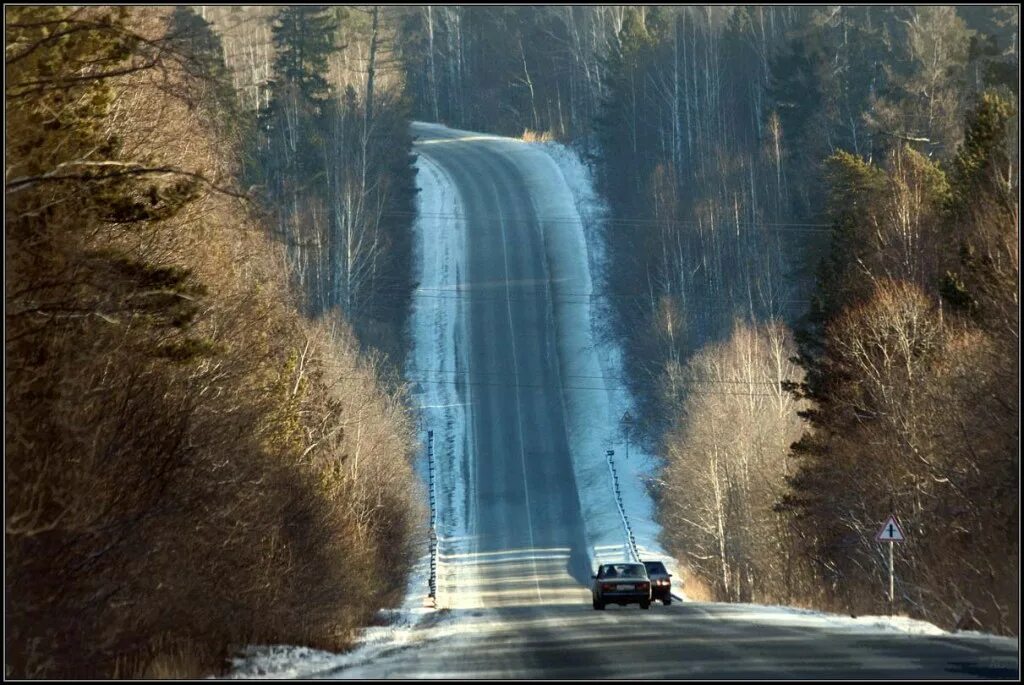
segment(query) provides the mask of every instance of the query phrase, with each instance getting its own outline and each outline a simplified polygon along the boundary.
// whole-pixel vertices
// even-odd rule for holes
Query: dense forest
[[[684,564],[688,592],[706,599],[785,603],[862,614],[894,610],[944,626],[1015,634],[1019,617],[1019,271],[1018,8],[1013,6],[551,6],[25,7],[5,8],[6,674],[13,677],[193,676],[219,671],[233,647],[282,642],[341,650],[380,607],[397,601],[423,533],[423,497],[412,464],[418,441],[401,380],[413,279],[414,176],[409,119],[571,144],[593,164],[607,208],[603,224],[609,259],[600,302],[623,349],[644,443],[662,462],[651,485],[668,549]],[[886,598],[887,559],[872,535],[890,511],[898,514],[909,537],[900,549],[895,597]]]
[[[219,33],[190,8],[14,7],[5,9],[6,118],[5,311],[6,386],[5,674],[14,677],[183,677],[222,671],[231,649],[249,644],[285,643],[344,649],[380,607],[398,601],[422,536],[424,497],[411,464],[418,440],[397,375],[403,347],[400,332],[409,290],[410,159],[403,105],[385,83],[370,94],[338,82],[326,61],[360,48],[342,48],[346,32],[378,41],[376,18],[306,6],[259,12],[274,50],[258,100],[236,80]],[[385,306],[374,301],[373,290],[390,293]]]
[[[252,120],[242,171],[245,186],[257,189],[270,218],[274,237],[286,245],[296,292],[304,293],[303,311],[315,317],[336,309],[348,316],[362,344],[383,351],[399,367],[404,360],[403,331],[412,291],[411,236],[414,191],[408,99],[395,72],[393,20],[379,8],[300,6],[282,7],[200,7],[219,37],[225,66],[246,116]]]
[[[401,44],[415,116],[460,127],[567,141],[592,159],[608,206],[604,233],[611,255],[604,281],[615,334],[625,345],[628,383],[640,405],[645,441],[664,461],[661,475],[652,485],[668,546],[688,567],[689,587],[714,599],[795,603],[857,613],[886,611],[886,557],[872,535],[891,510],[900,515],[911,540],[901,548],[894,609],[944,625],[1015,632],[1017,623],[1018,389],[1018,12],[1016,7],[742,7],[458,7],[405,8]]]

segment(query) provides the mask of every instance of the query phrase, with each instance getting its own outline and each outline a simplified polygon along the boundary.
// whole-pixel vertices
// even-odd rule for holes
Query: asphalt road
[[[765,619],[746,606],[685,602],[643,611],[634,606],[595,611],[590,607],[590,570],[569,448],[557,357],[557,330],[548,274],[553,255],[546,253],[542,223],[530,198],[530,181],[509,157],[508,147],[481,135],[417,125],[417,152],[440,166],[456,185],[465,211],[467,273],[459,275],[469,386],[459,390],[470,409],[472,428],[468,452],[474,486],[468,502],[472,549],[447,563],[464,564],[458,587],[444,588],[456,601],[421,628],[421,639],[380,655],[354,671],[325,673],[327,677],[594,678],[858,679],[983,678],[1018,677],[1017,648],[984,640],[895,634],[854,634]]]

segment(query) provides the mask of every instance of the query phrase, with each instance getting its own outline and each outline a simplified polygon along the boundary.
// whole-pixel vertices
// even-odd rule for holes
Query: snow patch
[[[380,609],[377,614],[377,624],[363,629],[352,650],[342,653],[336,653],[302,646],[282,645],[250,645],[232,660],[232,669],[227,678],[281,679],[322,677],[338,670],[373,661],[383,652],[420,643],[427,635],[418,629],[425,618],[437,614],[434,610],[422,606],[429,570],[429,555],[420,558],[410,574],[402,606],[394,609]]]
[[[567,390],[574,440],[571,444],[576,470],[580,502],[590,541],[593,565],[631,557],[622,520],[614,501],[613,486],[607,462],[606,450],[612,449],[624,511],[632,529],[642,560],[661,560],[673,575],[680,577],[677,562],[662,549],[658,541],[660,528],[654,519],[654,505],[645,485],[658,468],[656,460],[631,439],[627,445],[624,420],[626,413],[636,416],[635,403],[624,382],[622,351],[610,335],[609,308],[601,305],[606,301],[594,275],[606,272],[608,256],[604,246],[603,224],[610,211],[596,192],[592,172],[576,152],[560,143],[527,143],[548,158],[546,164],[537,159],[529,172],[534,176],[539,168],[550,180],[538,182],[535,194],[539,217],[559,217],[557,221],[544,222],[552,262],[560,265],[559,273],[552,276],[556,300],[566,300],[564,323],[565,351],[569,359],[568,370],[563,369],[564,383],[569,388],[594,385],[602,387],[602,391]]]
[[[442,167],[422,154],[416,159],[418,195],[415,230],[418,271],[418,288],[414,291],[412,321],[414,367],[408,378],[419,401],[421,433],[425,442],[428,429],[433,431],[433,442],[439,554],[437,593],[437,606],[449,606],[452,601],[446,588],[464,586],[469,579],[460,577],[470,571],[463,565],[442,563],[444,557],[469,551],[472,543],[465,504],[467,487],[474,481],[468,471],[472,464],[466,453],[472,437],[467,405],[471,403],[471,387],[466,383],[461,393],[456,381],[469,368],[463,327],[466,317],[460,308],[468,306],[463,298],[437,297],[443,289],[458,289],[466,272],[465,222],[451,217],[464,216],[463,205],[455,184]],[[426,459],[422,462],[426,481]]]
[[[777,625],[817,628],[834,632],[883,634],[887,633],[917,636],[935,636],[981,640],[1017,648],[1018,639],[971,631],[949,632],[929,622],[900,615],[890,616],[867,615],[863,616],[851,616],[786,606],[737,603],[715,605],[724,609],[722,613],[715,612],[716,619],[749,623],[768,622]]]
[[[459,298],[438,298],[438,289],[458,287],[460,275],[465,273],[465,228],[449,218],[462,215],[462,204],[455,185],[442,168],[423,155],[417,156],[418,218],[414,225],[418,288],[414,291],[411,321],[413,369],[408,380],[418,404],[423,450],[416,469],[425,484],[428,479],[426,452],[427,430],[432,430],[435,465],[439,558],[437,570],[437,607],[445,607],[453,602],[446,589],[471,586],[472,564],[444,564],[446,558],[471,551],[473,544],[464,504],[467,485],[472,482],[466,451],[472,435],[466,408],[454,383],[436,382],[434,375],[444,379],[455,378],[467,368],[459,307],[464,306]],[[374,660],[381,652],[417,642],[437,633],[437,624],[446,622],[446,615],[424,606],[428,591],[429,553],[424,553],[410,573],[402,607],[378,611],[380,625],[364,628],[352,650],[340,654],[300,646],[278,645],[250,646],[234,659],[230,678],[292,678],[315,677]],[[426,618],[431,619],[432,631],[420,630]]]
[[[653,457],[632,441],[627,447],[621,418],[628,412],[635,415],[635,404],[623,381],[622,351],[609,335],[608,309],[592,274],[603,273],[608,259],[603,243],[603,223],[609,212],[595,190],[591,171],[574,150],[557,143],[535,143],[496,136],[458,131],[460,140],[485,140],[520,169],[530,191],[534,209],[544,235],[549,279],[555,309],[559,360],[570,449],[592,565],[631,558],[627,536],[615,497],[605,452],[613,448],[623,508],[631,526],[642,559],[660,559],[678,578],[678,564],[660,547],[653,505],[645,484],[658,467]],[[421,288],[434,288],[453,283],[465,249],[464,226],[446,225],[430,216],[464,216],[455,186],[439,167],[420,156],[420,218],[417,225],[422,255]],[[415,312],[434,310],[434,319],[417,319],[416,314],[417,367],[455,370],[462,361],[453,358],[460,332],[454,329],[458,313],[453,302],[416,301]],[[454,479],[461,496],[471,474],[460,468],[465,452],[447,456],[450,469],[438,482]],[[465,515],[455,507],[442,516],[457,523],[444,534],[472,542]],[[452,129],[420,123],[422,132],[438,131],[436,140],[422,135],[416,145],[450,142]],[[426,389],[428,404],[445,405],[458,402],[453,389]],[[462,420],[465,431],[471,429],[466,412],[456,409],[444,418]],[[429,333],[439,331],[435,347],[419,346]],[[435,426],[442,417],[424,412],[425,421]],[[448,554],[469,552],[467,543],[457,550],[449,546]],[[463,445],[470,436],[462,434]]]

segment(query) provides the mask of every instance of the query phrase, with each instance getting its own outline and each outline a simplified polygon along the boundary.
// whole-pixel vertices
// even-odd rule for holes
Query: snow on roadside
[[[567,424],[582,517],[587,532],[591,565],[630,558],[624,526],[615,499],[606,453],[613,448],[624,509],[643,559],[661,559],[678,578],[678,563],[661,549],[653,505],[645,486],[658,464],[635,443],[626,447],[621,420],[627,410],[635,415],[634,403],[623,381],[621,350],[608,333],[609,325],[596,274],[604,273],[607,257],[603,244],[602,223],[608,211],[595,190],[592,175],[577,153],[559,143],[529,143],[511,138],[458,131],[461,140],[485,140],[518,166],[527,185],[544,235],[549,280],[554,301],[560,371]],[[419,232],[423,267],[420,288],[453,287],[465,247],[463,231],[447,229],[429,216],[462,216],[462,206],[454,185],[441,169],[420,155],[418,181],[421,186]],[[428,331],[443,331],[446,343],[440,338],[425,358],[417,347],[416,366],[423,369],[464,370],[452,349],[465,350],[465,345],[456,345],[458,313],[451,306],[432,323],[415,324],[417,346]],[[452,469],[440,479],[461,485],[472,481],[465,471],[473,462],[457,449],[446,458]],[[458,540],[469,540],[468,522],[458,520],[461,491],[444,517],[458,522],[454,529],[442,532]],[[452,387],[423,388],[437,395],[424,404],[449,404],[459,402]],[[434,127],[442,139],[451,134],[443,126],[419,123],[425,138]],[[465,411],[449,413],[446,419],[462,420],[466,431],[472,429]],[[423,412],[425,421],[436,426],[440,418]],[[472,551],[462,544],[457,551],[450,542],[447,553]],[[452,564],[450,568],[473,566]]]
[[[593,189],[591,174],[575,152],[558,143],[529,143],[491,136],[479,136],[506,146],[510,157],[524,169],[545,234],[559,326],[559,354],[576,480],[592,564],[629,558],[622,521],[615,503],[605,453],[614,448],[624,506],[643,559],[661,559],[678,578],[678,564],[660,548],[652,501],[643,485],[657,467],[653,457],[631,443],[627,460],[620,421],[626,411],[636,414],[623,382],[621,351],[608,337],[605,309],[597,305],[599,292],[592,274],[601,274],[606,264],[600,225],[607,211]],[[421,154],[417,159],[418,213],[416,236],[419,287],[413,297],[414,368],[424,372],[441,371],[444,379],[465,372],[464,345],[455,343],[462,338],[460,298],[437,298],[439,290],[457,289],[465,267],[464,230],[455,230],[451,217],[464,215],[456,187],[440,167]],[[441,639],[445,644],[482,631],[502,628],[488,615],[437,611],[423,607],[430,562],[425,554],[412,569],[402,607],[378,612],[380,624],[364,629],[352,651],[339,654],[292,645],[252,646],[236,659],[230,678],[269,678],[358,677],[386,652]],[[471,428],[464,405],[472,402],[467,390],[462,403],[454,383],[418,382],[414,371],[409,380],[420,403],[424,441],[427,428],[433,428],[438,481],[450,484],[438,492],[441,555],[438,606],[446,606],[445,586],[472,587],[473,580],[455,575],[470,572],[473,564],[444,564],[445,557],[472,551],[470,523],[464,505],[472,460],[465,457]],[[732,603],[714,614],[715,620],[759,621],[848,632],[943,636],[1018,644],[1016,639],[971,632],[949,633],[929,623],[903,617],[865,616],[857,618],[789,607]],[[425,459],[417,465],[426,482]]]
[[[417,643],[424,637],[418,630],[419,623],[428,616],[438,616],[437,612],[422,605],[429,571],[429,556],[423,555],[410,574],[402,607],[394,609],[382,609],[377,613],[378,624],[363,629],[354,648],[348,652],[337,653],[300,646],[282,645],[262,645],[250,646],[234,659],[228,678],[264,678],[268,679],[307,678],[322,676],[338,670],[373,661],[383,651]]]
[[[615,380],[624,376],[620,347],[609,336],[608,308],[600,306],[600,286],[594,283],[609,265],[601,226],[610,211],[596,191],[591,170],[575,151],[559,143],[527,143],[542,149],[557,166],[571,194],[579,221],[561,221],[556,224],[557,240],[552,242],[568,254],[581,249],[587,256],[588,275],[580,275],[578,284],[566,287],[567,291],[592,294],[589,310],[591,340],[579,343],[578,349],[593,350],[599,362],[607,391],[607,408],[595,404],[587,407],[590,415],[580,430],[598,435],[584,449],[574,450],[579,494],[595,563],[624,559],[628,553],[622,542],[623,533],[617,510],[614,517],[608,514],[612,488],[604,449],[614,449],[624,509],[632,526],[641,558],[645,560],[662,560],[674,576],[681,577],[678,562],[664,551],[658,542],[660,527],[654,519],[653,503],[645,487],[647,480],[655,475],[657,461],[632,442],[627,460],[620,420],[627,411],[635,416],[634,404],[624,383]],[[1017,639],[970,631],[951,633],[928,622],[901,616],[868,616],[852,617],[792,607],[745,604],[729,604],[741,611],[729,614],[729,619],[769,619],[790,624],[824,625],[827,629],[860,632],[894,632],[912,635],[930,635],[1018,643]],[[547,183],[548,195],[557,194],[557,184]],[[686,600],[684,588],[675,586],[672,591]],[[582,229],[583,246],[577,236],[569,235]],[[558,199],[547,198],[546,203],[557,203]],[[568,385],[581,384],[570,378]]]
[[[543,143],[543,148],[558,167],[570,191],[579,216],[586,244],[587,266],[593,280],[591,291],[599,296],[591,299],[591,337],[609,395],[608,418],[613,429],[609,448],[615,450],[614,463],[620,478],[620,489],[626,514],[630,521],[642,559],[664,559],[671,568],[676,564],[661,548],[658,539],[660,528],[654,520],[654,507],[645,484],[653,475],[657,464],[638,444],[626,444],[621,421],[626,412],[636,415],[633,399],[622,379],[624,375],[621,349],[610,336],[609,307],[599,306],[605,302],[599,287],[600,277],[608,267],[608,257],[604,245],[603,222],[610,211],[597,193],[592,173],[576,152],[559,143]],[[591,458],[595,463],[606,460]]]
[[[864,615],[855,617],[787,606],[736,603],[717,605],[723,609],[714,613],[716,620],[740,621],[747,623],[763,622],[787,626],[816,628],[833,632],[868,634],[901,634],[913,636],[930,636],[978,640],[1015,648],[1019,639],[972,631],[949,632],[929,622],[900,615],[892,616]]]
[[[423,381],[457,377],[457,372],[465,369],[465,359],[458,358],[466,345],[456,345],[456,338],[462,336],[459,299],[438,297],[439,290],[456,289],[464,272],[465,231],[456,229],[450,217],[462,215],[462,207],[455,185],[439,166],[420,154],[416,160],[418,193],[415,232],[418,289],[414,292],[412,318],[414,371],[409,374],[414,398],[418,400],[424,451],[416,466],[423,483],[427,483],[426,430],[433,429],[437,484],[439,561],[437,607],[447,606],[446,587],[468,586],[470,579],[455,577],[470,571],[473,565],[444,564],[445,557],[464,552],[469,538],[464,508],[466,483],[471,483],[465,451],[471,427],[454,383]],[[435,636],[453,617],[424,606],[429,580],[429,553],[425,553],[411,570],[401,608],[379,610],[377,617],[381,624],[364,628],[352,650],[340,654],[298,646],[282,645],[250,646],[234,660],[230,678],[294,678],[313,677],[373,661],[378,654]],[[431,618],[431,631],[420,630],[424,618]]]
[[[598,274],[603,273],[607,257],[603,246],[602,223],[608,211],[596,192],[590,171],[574,151],[558,143],[527,143],[508,139],[508,155],[523,171],[543,230],[558,331],[558,347],[567,423],[582,515],[588,536],[591,565],[631,558],[622,519],[616,504],[606,452],[613,449],[623,507],[633,531],[642,559],[662,559],[675,575],[678,565],[658,544],[660,528],[654,520],[654,507],[645,485],[657,466],[652,457],[635,444],[626,445],[621,418],[628,412],[635,414],[634,403],[623,381],[621,350],[608,334],[607,308],[603,308]]]
[[[461,393],[454,380],[463,377],[468,368],[463,328],[466,318],[459,308],[466,306],[464,298],[441,296],[446,292],[458,292],[466,273],[465,228],[451,218],[464,215],[463,205],[455,184],[442,168],[422,153],[417,158],[417,218],[415,225],[419,287],[414,291],[412,322],[414,367],[408,375],[419,402],[421,426],[424,441],[428,430],[433,430],[439,552],[437,605],[443,607],[451,604],[446,592],[448,586],[465,587],[469,579],[456,577],[471,570],[471,565],[443,563],[450,556],[468,552],[471,539],[465,506],[467,485],[473,482],[469,469],[473,465],[467,454],[472,428],[466,405],[471,403],[471,388],[467,383]]]
[[[610,336],[609,307],[601,307],[600,276],[608,266],[602,224],[610,210],[597,193],[591,170],[575,151],[561,143],[522,143],[543,150],[556,166],[570,193],[575,212],[564,210],[568,199],[561,197],[559,184],[537,172],[542,165],[535,159],[520,157],[538,177],[535,193],[538,215],[558,217],[555,222],[547,222],[549,248],[565,256],[564,266],[579,265],[579,271],[551,275],[556,298],[561,287],[568,302],[587,300],[591,305],[570,307],[586,311],[570,318],[574,325],[572,349],[582,358],[596,357],[600,370],[583,358],[585,383],[562,370],[566,386],[592,385],[592,374],[602,377],[605,393],[585,393],[571,420],[577,421],[572,446],[582,511],[592,550],[592,564],[627,558],[622,524],[612,498],[612,484],[604,454],[612,448],[625,512],[631,524],[642,560],[662,560],[673,575],[680,579],[679,563],[659,545],[660,526],[654,519],[654,504],[644,484],[654,476],[658,465],[655,459],[631,441],[627,458],[621,419],[626,412],[636,415],[633,401],[624,382],[616,380],[624,376],[621,349]],[[901,616],[868,616],[852,617],[792,607],[743,604],[728,605],[741,610],[728,618],[765,619],[790,623],[824,624],[828,629],[858,632],[894,632],[912,635],[931,635],[1017,643],[1017,639],[970,631],[951,633],[928,622]],[[672,592],[686,600],[684,589],[675,585]],[[572,257],[585,253],[586,263]],[[558,261],[557,255],[548,255],[552,261]]]
[[[594,189],[590,172],[575,152],[557,143],[528,143],[510,138],[459,131],[461,140],[479,139],[502,151],[522,172],[543,231],[556,320],[559,361],[569,441],[592,565],[630,558],[622,517],[615,500],[605,451],[614,449],[623,503],[643,559],[662,559],[674,574],[678,565],[658,545],[659,526],[653,521],[653,505],[644,485],[657,466],[651,457],[633,444],[627,452],[619,419],[628,411],[635,413],[632,400],[623,382],[621,351],[607,333],[606,308],[600,307],[600,293],[592,274],[600,274],[606,262],[601,223],[608,212]],[[458,274],[464,273],[465,233],[430,217],[464,215],[456,187],[442,169],[421,155],[418,162],[419,205],[418,236],[421,252],[420,290],[457,287]],[[452,483],[460,490],[438,504],[447,507],[441,518],[454,524],[438,534],[450,536],[442,551],[441,567],[451,574],[472,564],[444,564],[446,556],[473,551],[466,545],[471,538],[462,504],[473,460],[466,458],[471,427],[466,410],[457,407],[442,414],[423,409],[424,425],[448,425],[449,432],[462,430],[444,456],[437,448],[440,482]],[[462,335],[459,313],[450,299],[435,303],[429,297],[413,300],[416,368],[465,371],[465,359],[456,359],[454,350],[467,350],[456,342]],[[460,402],[452,385],[425,383],[423,405],[449,407]],[[433,127],[442,139],[451,134],[442,126],[420,123],[421,138],[428,138]],[[466,578],[451,578],[459,587],[468,587]],[[430,334],[437,336],[430,345],[424,344]],[[420,318],[420,312],[431,312],[432,318]],[[467,386],[464,402],[472,402]],[[439,597],[439,606],[450,606]]]

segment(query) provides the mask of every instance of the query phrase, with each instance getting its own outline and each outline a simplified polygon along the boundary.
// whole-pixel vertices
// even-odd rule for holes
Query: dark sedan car
[[[594,609],[603,610],[606,604],[612,603],[622,605],[638,603],[642,609],[649,609],[651,601],[651,583],[644,565],[636,563],[601,564],[597,574],[593,576],[592,596]]]
[[[660,600],[666,606],[671,604],[671,575],[661,561],[644,561],[643,563],[646,569],[651,582],[652,594],[652,600]]]

